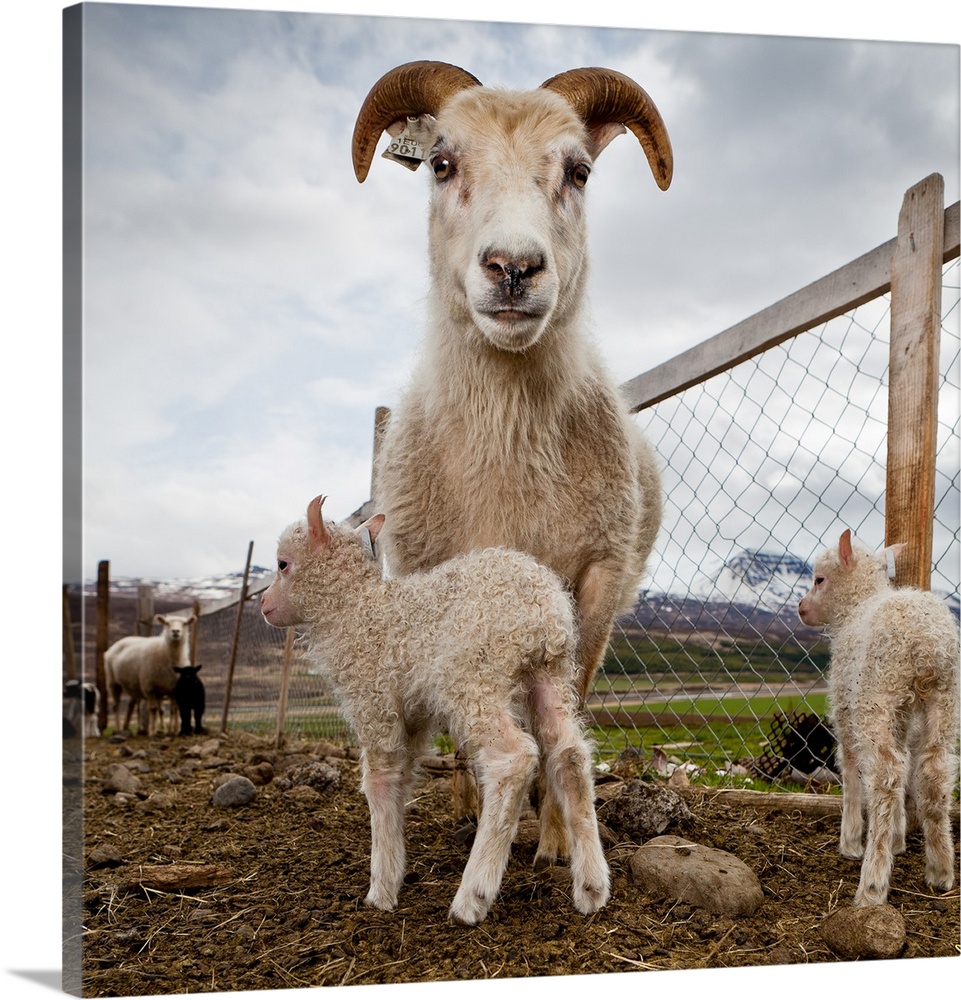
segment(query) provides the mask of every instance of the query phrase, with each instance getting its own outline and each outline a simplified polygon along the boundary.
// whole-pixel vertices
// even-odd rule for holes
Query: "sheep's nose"
[[[532,254],[514,257],[498,252],[490,252],[483,257],[482,264],[492,282],[499,284],[507,295],[514,297],[523,293],[525,284],[534,276],[544,269],[544,260],[542,255]]]

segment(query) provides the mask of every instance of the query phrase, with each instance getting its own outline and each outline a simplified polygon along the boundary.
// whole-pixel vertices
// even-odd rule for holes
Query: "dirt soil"
[[[86,740],[82,774],[65,780],[83,795],[82,881],[77,881],[77,913],[82,915],[82,994],[110,996],[474,979],[838,961],[818,932],[827,913],[852,901],[860,865],[837,854],[839,817],[729,804],[716,790],[684,792],[695,822],[679,833],[697,842],[733,853],[753,869],[763,885],[764,902],[750,918],[717,916],[674,900],[647,897],[632,883],[629,861],[637,846],[613,828],[604,831],[613,878],[612,899],[599,913],[587,918],[572,909],[564,867],[534,872],[532,824],[523,824],[498,900],[485,922],[475,928],[456,927],[446,916],[471,842],[451,816],[448,772],[431,769],[408,811],[408,874],[397,911],[387,913],[363,906],[369,863],[368,814],[353,753],[325,744],[297,744],[279,751],[268,741],[241,734],[208,736]],[[890,903],[902,914],[908,932],[903,958],[959,955],[959,890],[937,898],[923,883],[923,847],[916,837],[896,862]],[[231,808],[210,803],[216,777],[226,773],[245,773],[261,783],[251,803]],[[340,781],[327,789],[288,784],[292,767],[320,760],[336,768]],[[107,769],[120,762],[135,772],[144,786],[137,794],[119,795],[102,790]],[[65,741],[65,757],[78,755],[78,740]],[[175,880],[164,887],[155,865]],[[607,795],[617,777],[597,787]],[[67,809],[81,809],[68,795]]]

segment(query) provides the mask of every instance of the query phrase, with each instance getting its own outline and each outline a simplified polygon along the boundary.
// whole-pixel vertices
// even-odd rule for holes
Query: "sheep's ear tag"
[[[887,575],[890,580],[894,580],[896,576],[895,558],[896,552],[896,547],[888,547],[885,551],[887,570]]]
[[[365,551],[371,560],[376,560],[376,552],[374,547],[374,543],[369,530],[365,525],[360,528],[360,538]]]
[[[400,120],[391,124],[387,130],[392,137],[387,149],[382,153],[382,157],[398,163],[412,170],[416,170],[427,157],[433,142],[435,118],[429,115],[409,116],[404,120]]]

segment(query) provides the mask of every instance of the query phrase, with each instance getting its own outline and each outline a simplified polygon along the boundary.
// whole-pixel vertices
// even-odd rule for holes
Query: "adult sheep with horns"
[[[587,270],[585,188],[595,160],[613,138],[629,129],[639,140],[659,188],[667,189],[673,173],[672,149],[661,116],[645,91],[625,75],[608,69],[586,68],[560,73],[534,90],[489,89],[462,68],[423,60],[396,67],[377,81],[361,107],[353,135],[353,165],[358,181],[364,181],[384,130],[396,139],[385,154],[413,168],[426,161],[432,174],[429,219],[430,290],[424,343],[418,363],[385,432],[375,469],[373,506],[387,516],[381,539],[389,572],[400,575],[428,569],[457,554],[498,545],[529,553],[558,573],[572,589],[578,615],[577,686],[583,703],[602,663],[616,616],[632,608],[661,521],[662,499],[657,458],[635,424],[586,331],[584,293]],[[538,857],[551,860],[565,851],[560,822],[553,842],[541,842]]]

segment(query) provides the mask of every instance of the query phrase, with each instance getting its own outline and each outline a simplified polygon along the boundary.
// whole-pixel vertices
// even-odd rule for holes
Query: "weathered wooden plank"
[[[621,388],[631,411],[637,412],[737,365],[788,339],[844,313],[888,291],[891,286],[891,263],[897,244],[897,237],[672,359],[624,383]],[[944,240],[943,262],[959,256],[959,204],[955,203],[943,213]]]
[[[793,792],[774,792],[727,788],[706,788],[702,786],[692,785],[687,787],[679,786],[673,789],[689,801],[708,799],[739,809],[751,809],[761,813],[775,811],[794,812],[806,816],[841,816],[842,795]],[[959,826],[959,806],[955,803],[949,807],[949,814],[955,827]]]
[[[896,584],[930,588],[935,491],[943,239],[943,179],[935,173],[906,191],[899,218],[897,248],[892,264],[886,507],[886,544],[904,543],[905,548],[896,561]]]

